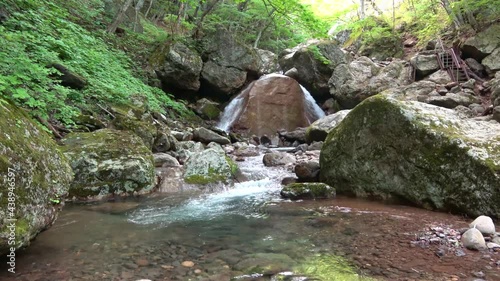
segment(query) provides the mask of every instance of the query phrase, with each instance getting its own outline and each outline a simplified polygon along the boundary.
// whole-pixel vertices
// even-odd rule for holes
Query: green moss
[[[226,155],[225,157],[228,164],[229,164],[230,168],[231,174],[233,177],[236,176],[239,171],[239,167],[238,166],[231,158]]]
[[[320,61],[322,64],[326,65],[330,65],[331,63],[321,52],[321,51],[318,46],[314,45],[310,45],[308,48],[308,49],[316,60]]]
[[[330,198],[335,196],[335,189],[328,185],[323,183],[293,183],[286,186],[282,189],[281,194],[283,197],[293,199],[293,200],[300,199],[313,199]]]
[[[211,174],[207,176],[203,175],[194,175],[188,176],[184,178],[185,182],[191,184],[197,184],[202,185],[219,182],[227,180],[226,179],[226,177],[222,175],[218,174]]]
[[[377,279],[361,276],[356,273],[355,269],[348,261],[341,257],[332,255],[328,255],[318,255],[310,257],[297,267],[296,267],[295,271],[301,274],[305,274],[323,281],[374,281]]]

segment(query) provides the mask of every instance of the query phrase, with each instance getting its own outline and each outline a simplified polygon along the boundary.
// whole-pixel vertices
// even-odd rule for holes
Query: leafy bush
[[[67,10],[51,1],[43,1],[21,0],[11,7],[10,19],[0,27],[0,45],[0,94],[13,100],[19,105],[30,109],[33,115],[45,119],[56,119],[67,125],[73,124],[72,120],[83,110],[92,108],[96,103],[103,104],[128,103],[130,96],[139,94],[147,97],[147,104],[151,110],[164,112],[166,107],[186,115],[188,111],[185,106],[172,100],[167,94],[158,89],[149,86],[133,75],[133,63],[123,52],[109,46],[98,33],[92,33],[72,21],[73,17]],[[56,70],[47,66],[54,63],[59,63],[85,78],[89,84],[82,90],[74,90],[61,86],[54,77]],[[86,16],[95,15],[90,11]],[[94,3],[101,1],[88,1]]]

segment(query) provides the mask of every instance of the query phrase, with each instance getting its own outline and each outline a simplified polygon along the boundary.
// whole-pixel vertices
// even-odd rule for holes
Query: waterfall
[[[301,85],[300,86],[304,94],[307,110],[305,111],[311,114],[311,118],[309,119],[310,123],[314,122],[316,120],[321,118],[325,116],[325,114],[323,110],[316,104],[316,102],[312,96],[306,88]]]
[[[230,102],[225,108],[221,118],[219,122],[216,127],[223,130],[227,132],[229,132],[230,127],[236,120],[239,116],[241,112],[243,109],[244,97],[243,92],[239,95]]]

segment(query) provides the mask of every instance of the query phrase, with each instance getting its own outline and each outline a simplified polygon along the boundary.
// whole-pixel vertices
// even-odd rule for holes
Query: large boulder
[[[154,160],[150,149],[144,145],[143,141],[135,135],[128,132],[109,129],[104,129],[89,133],[71,133],[62,140],[64,153],[70,160],[71,167],[75,173],[75,177],[68,194],[78,200],[98,199],[113,195],[125,195],[135,193],[147,193],[153,188],[154,180]]]
[[[256,50],[258,55],[260,59],[260,65],[258,73],[259,76],[277,72],[278,71],[280,67],[278,63],[278,59],[277,55],[272,52],[267,50],[257,49]]]
[[[485,214],[500,217],[500,149],[500,137],[496,132],[500,132],[500,124],[461,118],[455,111],[422,103],[411,101],[401,101],[381,95],[368,98],[354,109],[328,136],[321,152],[320,161],[321,171],[320,175],[321,181],[336,187],[338,192],[364,197],[371,197],[400,200],[427,208],[457,212],[472,215]]]
[[[68,192],[69,186],[73,176],[69,162],[59,150],[57,145],[46,132],[30,119],[24,111],[0,97],[0,233],[0,254],[11,253],[13,248],[15,249],[29,245],[30,241],[40,232],[50,227],[56,219],[60,207],[59,203],[64,199]]]
[[[342,110],[338,112],[324,117],[319,119],[314,122],[307,128],[305,137],[308,144],[309,144],[315,141],[324,141],[330,131],[334,129],[347,115],[351,110]]]
[[[221,182],[226,182],[232,179],[236,174],[238,170],[238,166],[227,156],[222,148],[216,146],[207,149],[190,156],[185,165],[184,179],[187,183],[194,184],[207,184]]]
[[[485,67],[486,71],[489,73],[494,73],[500,70],[500,44],[499,42],[499,47],[495,49],[492,53],[483,59],[482,63]]]
[[[413,57],[409,60],[411,64],[415,70],[415,74],[417,79],[420,79],[428,75],[433,73],[439,69],[440,67],[438,63],[437,58],[435,54],[418,54]]]
[[[154,52],[150,60],[158,77],[161,81],[164,88],[171,88],[179,90],[184,90],[196,92],[200,87],[200,75],[203,64],[201,57],[198,53],[182,43],[177,42],[170,44],[161,46]]]
[[[341,64],[336,67],[329,81],[330,88],[330,92],[336,101],[340,104],[342,108],[349,109],[353,108],[362,101],[368,97],[375,95],[389,88],[407,84],[408,71],[404,61],[395,60],[385,67],[376,64],[367,57],[361,57],[348,64]]]
[[[153,123],[152,120],[144,121],[131,117],[121,115],[117,115],[115,119],[111,123],[109,127],[112,129],[128,131],[136,135],[141,138],[144,144],[150,149],[152,149],[154,143],[157,135],[157,129]]]
[[[238,97],[242,108],[237,115],[232,117],[236,119],[232,124],[233,129],[246,134],[261,136],[265,134],[269,135],[273,135],[280,130],[291,131],[299,127],[307,127],[312,122],[316,120],[313,117],[314,113],[308,111],[304,94],[299,84],[293,79],[285,76],[273,75],[268,75],[250,84]]]
[[[500,47],[500,38],[497,36],[500,32],[500,24],[496,24],[491,26],[485,30],[466,40],[462,46],[462,54],[467,57],[471,57],[481,62],[484,58],[493,53],[494,50]]]
[[[350,62],[350,56],[340,48],[335,41],[322,41],[310,44],[300,48],[291,54],[284,55],[292,58],[288,60],[284,59],[283,58],[281,67],[285,72],[293,68],[297,71],[293,78],[294,78],[306,88],[310,91],[313,97],[321,99],[325,99],[329,97],[329,87],[328,82],[336,66],[340,64],[346,64]]]
[[[218,118],[221,112],[219,108],[219,104],[215,102],[209,100],[205,98],[196,101],[195,110],[196,113],[200,115],[203,119],[213,120]]]

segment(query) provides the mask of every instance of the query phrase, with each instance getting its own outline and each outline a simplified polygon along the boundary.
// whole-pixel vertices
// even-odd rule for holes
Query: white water
[[[223,130],[227,132],[229,132],[230,127],[236,120],[239,116],[243,108],[244,99],[242,95],[240,94],[229,103],[224,110],[219,122],[216,127]]]
[[[325,114],[323,110],[316,104],[316,102],[312,96],[306,88],[301,85],[300,86],[304,95],[305,100],[307,109],[306,112],[310,112],[312,116],[311,120],[309,120],[310,122],[311,123],[325,116]]]
[[[262,155],[254,157],[249,157],[243,162],[239,162],[242,173],[250,179],[249,181],[236,183],[232,189],[216,193],[203,195],[189,199],[180,204],[168,204],[165,199],[134,211],[128,218],[129,221],[138,224],[155,224],[161,227],[165,227],[175,222],[206,221],[212,220],[221,216],[234,215],[239,215],[247,218],[252,217],[259,217],[263,216],[259,211],[261,206],[273,200],[280,200],[278,194],[281,187],[281,179],[286,176],[291,176],[291,173],[283,168],[265,167],[262,163]]]
[[[237,119],[240,115],[243,109],[243,105],[244,101],[243,94],[246,89],[244,89],[241,93],[228,104],[224,110],[219,122],[216,127],[225,131],[229,132],[231,126]],[[317,105],[315,100],[307,89],[301,85],[300,86],[303,93],[306,106],[306,112],[310,113],[309,120],[310,123],[325,116],[324,111]],[[282,74],[273,73],[262,76],[258,80],[262,80],[274,77],[282,77],[280,78],[289,77]]]

